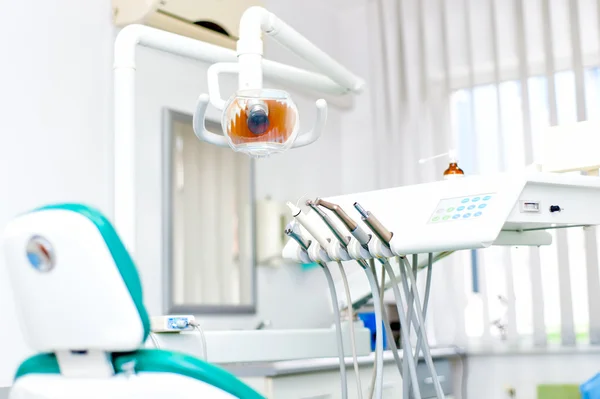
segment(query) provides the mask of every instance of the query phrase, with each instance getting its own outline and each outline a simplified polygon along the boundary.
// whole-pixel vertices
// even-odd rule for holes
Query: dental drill
[[[307,201],[306,204],[312,208],[321,218],[339,241],[341,246],[347,250],[350,240],[329,217],[326,213],[317,206],[321,206],[334,212],[348,230],[357,240],[362,246],[370,240],[370,236],[351,218],[345,213],[341,207],[318,198],[314,201]],[[380,304],[382,308],[382,317],[386,331],[387,340],[388,344],[391,349],[399,371],[402,376],[402,362],[399,355],[397,346],[393,338],[393,333],[390,326],[388,314],[383,307],[380,299]],[[370,267],[364,259],[356,260],[363,269]],[[347,284],[345,270],[340,269],[345,287]],[[380,294],[383,294],[384,285],[380,285]],[[340,261],[337,265],[341,265]]]
[[[408,369],[411,375],[411,380],[404,384],[404,392],[403,397],[408,397],[411,383],[414,395],[418,399],[420,398],[420,391],[414,386],[418,384],[415,364],[418,358],[420,348],[422,348],[424,359],[431,375],[437,398],[441,399],[445,398],[437,373],[434,366],[428,341],[426,334],[424,319],[414,273],[410,268],[405,257],[401,257],[400,270],[404,272],[410,279],[412,289],[409,293],[408,285],[406,279],[401,279],[407,300],[408,312],[408,317],[405,316],[402,307],[396,276],[388,260],[384,265],[393,282],[392,286],[396,297],[401,325],[401,331],[403,338],[403,342],[407,343],[404,353],[405,371]],[[384,246],[388,248],[393,235],[371,212],[367,211],[358,203],[354,203],[354,207],[361,215],[361,219],[373,232],[380,240]],[[415,359],[413,358],[410,343],[410,323],[415,323],[415,328],[418,335]],[[416,269],[418,259],[416,255],[413,258],[413,265]],[[416,307],[416,311],[412,310]]]
[[[416,373],[416,363],[418,359],[413,359],[410,343],[410,335],[406,329],[407,323],[403,308],[397,281],[395,281],[395,274],[388,261],[384,258],[378,258],[383,265],[385,271],[389,274],[393,284],[393,288],[401,324],[401,333],[404,349],[404,359],[402,368],[399,358],[397,361],[400,373],[406,382],[403,385],[406,390],[412,385],[408,383],[407,373],[410,375],[410,380],[414,382],[412,386],[414,397],[417,399],[421,398],[420,390]],[[368,251],[368,245],[371,240],[371,236],[366,233],[355,221],[346,214],[340,206],[320,199],[316,199],[315,203],[324,207],[332,211],[345,225],[363,248]],[[392,234],[378,221],[376,217],[363,209],[359,204],[355,203],[355,207],[359,210],[365,223],[382,242],[391,240]],[[408,398],[408,393],[403,396]]]
[[[376,377],[375,392],[376,398],[382,398],[383,382],[383,352],[382,309],[379,301],[374,301],[376,324],[376,362],[375,366],[376,370]],[[327,259],[331,260],[327,254],[327,250],[330,246],[330,241],[322,235],[312,221],[297,207],[288,201],[287,205],[291,210],[294,217],[315,239],[320,246],[320,250],[324,253]],[[379,291],[377,282],[375,276],[369,267],[365,271],[374,297],[379,299]],[[348,242],[346,236],[342,242]],[[341,237],[344,237],[343,233],[339,233]],[[336,302],[334,308],[338,306]]]
[[[342,393],[342,399],[346,399],[348,398],[346,369],[344,356],[345,354],[343,342],[340,311],[337,305],[338,303],[338,299],[332,275],[327,266],[323,262],[318,262],[325,274],[327,280],[333,306],[335,327],[336,331],[336,340],[338,352]],[[300,251],[303,251],[303,255],[308,259],[309,257],[307,252],[311,244],[311,241],[304,238],[296,221],[287,224],[285,230],[285,234],[296,241],[300,247]]]
[[[340,260],[337,263],[341,276],[346,297],[346,303],[347,317],[350,324],[350,331],[352,355],[358,395],[359,399],[362,399],[362,386],[356,348],[356,341],[354,323],[354,313],[352,307],[352,300],[348,280],[343,266]],[[309,200],[305,203],[316,211],[343,247],[346,247],[350,240],[338,227],[333,224],[329,217],[316,207],[313,202]]]
[[[401,375],[411,374],[411,381],[415,380],[415,373],[412,372],[411,362],[414,366],[415,372],[418,359],[418,355],[412,360],[412,352],[410,349],[410,334],[406,329],[406,319],[404,316],[401,297],[396,276],[389,262],[384,258],[378,258],[383,265],[385,271],[389,274],[392,281],[392,286],[403,328],[401,332],[405,348],[404,367],[409,370],[403,370],[400,365]],[[368,251],[368,245],[371,240],[371,236],[364,232],[358,224],[350,217],[346,214],[340,206],[320,199],[316,199],[315,203],[333,212],[344,224],[350,231],[364,249]],[[361,214],[363,220],[371,229],[376,236],[383,242],[389,242],[393,235],[376,217],[362,208],[359,204],[354,204]],[[420,393],[413,382],[412,386],[413,392],[416,398],[420,398]],[[405,393],[405,397],[409,397],[407,391],[411,386],[407,377],[407,383],[404,384]],[[412,320],[408,319],[417,325],[418,321],[413,314]],[[408,337],[408,346],[407,343],[406,337]],[[404,284],[407,281],[403,280]]]

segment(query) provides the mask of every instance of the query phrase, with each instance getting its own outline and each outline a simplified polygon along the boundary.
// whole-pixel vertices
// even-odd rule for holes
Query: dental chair
[[[7,226],[4,237],[4,251],[22,332],[29,346],[39,353],[25,360],[18,369],[9,399],[54,398],[58,399],[107,398],[226,398],[257,399],[263,397],[226,371],[185,354],[155,349],[140,349],[150,333],[150,323],[143,301],[140,279],[132,260],[111,224],[100,212],[82,205],[66,204],[45,207],[18,217]]]

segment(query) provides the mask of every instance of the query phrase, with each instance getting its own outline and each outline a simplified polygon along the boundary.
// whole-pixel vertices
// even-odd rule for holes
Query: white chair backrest
[[[149,327],[148,317],[143,306],[140,281],[132,261],[109,222],[96,210],[80,205],[62,205],[41,209],[18,217],[9,224],[4,233],[4,251],[21,326],[27,342],[34,349],[41,352],[88,351],[120,352],[134,350],[140,347],[146,339]]]

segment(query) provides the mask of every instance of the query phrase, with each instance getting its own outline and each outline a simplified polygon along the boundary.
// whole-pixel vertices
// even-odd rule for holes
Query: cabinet
[[[341,391],[339,371],[336,366],[324,368],[317,360],[312,370],[308,367],[286,370],[282,369],[278,372],[268,373],[271,375],[241,377],[245,382],[270,399],[341,399]],[[397,399],[402,397],[402,380],[394,362],[387,360],[384,366],[384,380],[383,399]],[[453,391],[452,382],[452,369],[450,360],[446,358],[435,359],[435,365],[447,398],[451,399]],[[435,392],[425,364],[419,363],[417,370],[423,399],[435,398]],[[364,362],[360,368],[363,397],[367,397],[372,370],[372,364]],[[353,367],[350,362],[347,366],[349,399],[356,399],[356,382]]]

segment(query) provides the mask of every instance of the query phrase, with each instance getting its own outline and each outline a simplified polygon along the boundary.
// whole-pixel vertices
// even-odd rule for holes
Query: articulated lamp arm
[[[364,86],[364,81],[355,75],[287,24],[272,13],[261,7],[250,7],[242,16],[240,23],[240,38],[237,45],[237,52],[240,65],[240,88],[255,88],[257,84],[262,84],[262,77],[260,63],[263,53],[261,36],[263,32],[285,47],[316,67],[319,72],[328,77],[343,89],[344,93],[352,92],[357,93],[361,92]]]

